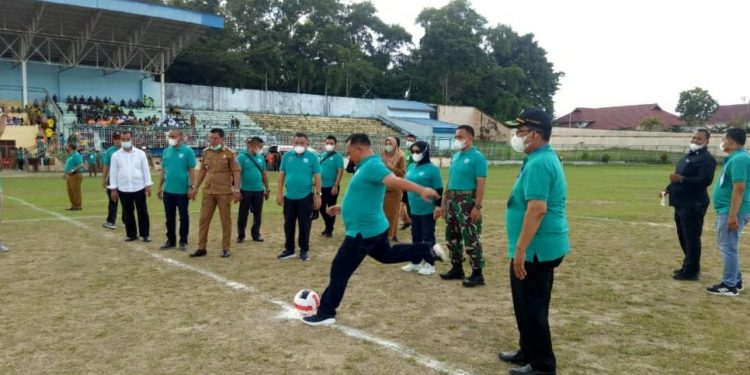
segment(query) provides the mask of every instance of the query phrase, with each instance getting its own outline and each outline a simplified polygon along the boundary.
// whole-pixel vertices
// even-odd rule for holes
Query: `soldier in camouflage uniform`
[[[482,223],[481,211],[485,188],[485,179],[487,175],[487,160],[473,145],[474,133],[473,127],[463,125],[456,128],[455,147],[460,150],[452,157],[444,204],[444,214],[446,222],[446,241],[451,254],[452,267],[450,271],[440,275],[443,280],[463,280],[464,287],[473,287],[485,284],[482,271],[484,260],[481,241]],[[465,275],[462,266],[464,259],[464,249],[469,258],[472,271],[471,276],[464,279]]]

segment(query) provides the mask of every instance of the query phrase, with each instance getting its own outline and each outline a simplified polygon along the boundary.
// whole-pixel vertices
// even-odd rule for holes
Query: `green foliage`
[[[718,108],[719,104],[707,91],[699,87],[693,89],[681,92],[679,98],[677,106],[675,110],[681,114],[680,118],[687,123],[688,126],[702,125]]]
[[[657,117],[647,117],[639,126],[639,128],[646,131],[651,131],[655,129],[660,129],[663,127],[663,123],[661,119]]]
[[[603,154],[601,158],[601,161],[606,164],[607,163],[610,161],[610,155],[608,154]]]
[[[668,154],[666,153],[662,153],[659,158],[662,163],[667,163],[669,158]]]

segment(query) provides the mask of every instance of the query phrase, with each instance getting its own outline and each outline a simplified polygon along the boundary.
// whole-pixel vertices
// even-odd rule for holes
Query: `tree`
[[[656,117],[647,117],[644,121],[640,123],[639,128],[646,131],[651,131],[655,129],[661,129],[663,126],[663,122],[660,118]]]
[[[707,91],[699,87],[693,89],[681,92],[679,98],[675,111],[681,114],[680,119],[685,121],[688,126],[696,126],[701,125],[717,110],[719,105],[717,101],[713,99]]]

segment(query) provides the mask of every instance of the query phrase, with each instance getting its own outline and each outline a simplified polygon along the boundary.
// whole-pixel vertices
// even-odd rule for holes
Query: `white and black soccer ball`
[[[301,316],[311,316],[315,314],[320,304],[320,300],[318,295],[314,291],[307,289],[302,289],[295,295],[294,300],[294,304],[295,308]]]

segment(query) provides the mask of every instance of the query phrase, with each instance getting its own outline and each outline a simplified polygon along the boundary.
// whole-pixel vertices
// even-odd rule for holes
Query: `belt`
[[[459,190],[449,190],[448,193],[450,195],[474,195],[476,191],[472,190],[467,190],[463,191]]]

